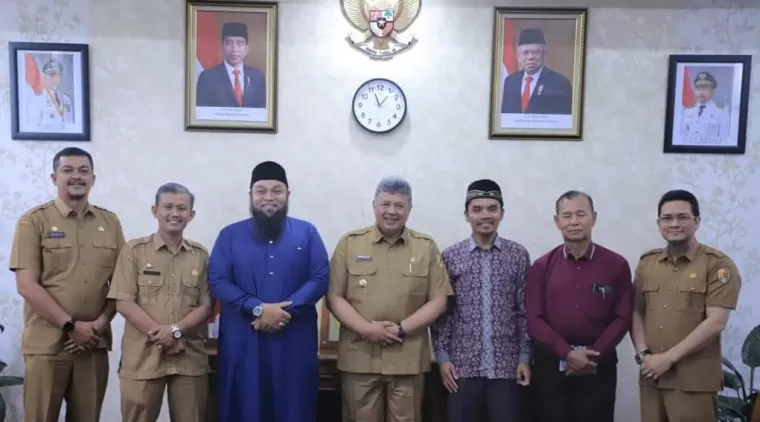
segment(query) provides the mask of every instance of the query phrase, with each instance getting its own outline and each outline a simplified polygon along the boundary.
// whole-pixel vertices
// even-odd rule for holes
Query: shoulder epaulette
[[[202,244],[196,241],[185,238],[185,240],[189,245],[202,251],[208,255],[208,251],[206,247]]]
[[[136,246],[140,245],[149,244],[151,241],[151,236],[147,236],[143,237],[137,238],[127,241],[127,246],[131,248],[133,248]]]
[[[56,201],[50,201],[37,205],[27,211],[20,217],[20,221],[27,221],[36,213],[44,210],[54,205]]]
[[[420,239],[428,240],[432,241],[433,240],[432,237],[424,233],[418,232],[413,230],[409,230],[410,237],[411,236]]]
[[[114,214],[115,216],[115,213],[103,207],[97,205],[93,205],[91,204],[92,207],[99,210],[110,214]]]
[[[716,107],[720,109],[723,109],[727,106],[724,104],[720,103],[716,103]]]
[[[362,228],[350,231],[345,235],[346,237],[361,236],[370,233],[372,228],[370,227],[365,227],[363,228]]]
[[[726,256],[724,252],[715,248],[709,246],[703,245],[703,250],[706,254],[716,256],[714,257],[722,258]]]
[[[661,248],[656,248],[649,250],[640,255],[640,259],[644,259],[645,257],[655,255],[663,252],[663,249]]]

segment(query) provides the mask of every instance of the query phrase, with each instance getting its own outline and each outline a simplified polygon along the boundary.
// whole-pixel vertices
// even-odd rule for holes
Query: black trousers
[[[617,376],[617,369],[616,358],[598,364],[596,374],[568,376],[559,371],[559,358],[541,351],[536,350],[532,371],[531,406],[532,422],[614,422]]]
[[[514,379],[461,378],[460,378],[457,381],[458,391],[449,395],[447,403],[447,410],[449,422],[522,422],[521,413],[522,392],[520,387]]]

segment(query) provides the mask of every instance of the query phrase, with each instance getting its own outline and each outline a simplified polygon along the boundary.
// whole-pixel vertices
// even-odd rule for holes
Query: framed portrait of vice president
[[[231,1],[187,0],[186,69],[186,130],[216,130],[262,132],[277,132],[278,3]]]
[[[489,137],[495,139],[580,140],[582,136],[584,80],[586,49],[587,9],[531,8],[495,8],[491,77]]]

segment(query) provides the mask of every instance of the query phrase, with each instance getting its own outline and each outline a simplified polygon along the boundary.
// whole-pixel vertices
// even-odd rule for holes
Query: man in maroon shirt
[[[577,191],[569,191],[560,196],[556,203],[555,223],[563,238],[563,243],[535,261],[529,272],[526,295],[526,308],[529,332],[536,342],[533,371],[534,412],[538,422],[613,422],[617,379],[617,357],[615,348],[630,328],[632,316],[632,279],[629,263],[620,255],[591,241],[591,234],[597,217],[591,196]]]

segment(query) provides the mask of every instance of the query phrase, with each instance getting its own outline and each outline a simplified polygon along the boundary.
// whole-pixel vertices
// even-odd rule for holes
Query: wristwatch
[[[172,335],[174,339],[178,339],[182,338],[183,334],[182,332],[176,324],[171,324]]]
[[[75,325],[76,321],[73,317],[71,319],[63,324],[62,328],[65,333],[70,333],[75,329]]]
[[[400,321],[396,324],[398,328],[398,337],[403,340],[406,336],[407,334],[402,325]]]
[[[260,317],[263,313],[263,307],[260,305],[257,306],[253,308],[253,316],[256,318]]]
[[[636,364],[641,365],[644,357],[651,354],[651,352],[648,348],[636,354],[634,357]]]

